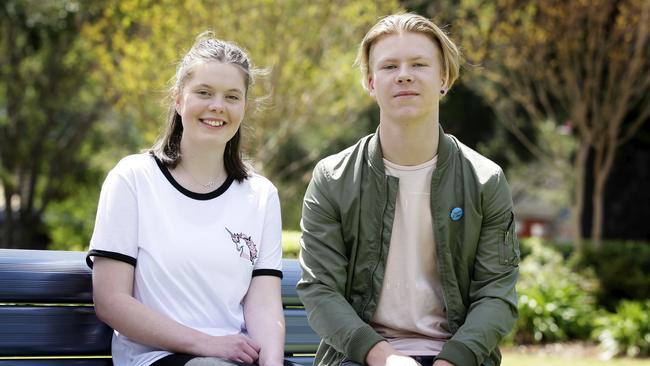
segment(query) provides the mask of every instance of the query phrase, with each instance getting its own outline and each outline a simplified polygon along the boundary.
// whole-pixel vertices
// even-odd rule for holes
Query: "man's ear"
[[[370,73],[367,77],[367,79],[366,83],[367,89],[371,97],[375,98],[375,91],[374,84],[374,80],[371,74]]]

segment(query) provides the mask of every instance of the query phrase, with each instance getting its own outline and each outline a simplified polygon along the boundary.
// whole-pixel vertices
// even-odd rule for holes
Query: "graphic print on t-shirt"
[[[232,233],[227,227],[226,229],[231,237],[236,249],[239,253],[241,258],[249,259],[253,266],[258,256],[257,248],[251,237],[252,236],[247,236],[243,233]],[[243,241],[246,246],[248,250],[248,254],[244,249],[244,245],[240,242]]]

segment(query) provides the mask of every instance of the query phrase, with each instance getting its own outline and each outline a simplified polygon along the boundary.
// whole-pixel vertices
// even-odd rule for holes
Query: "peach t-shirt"
[[[385,274],[378,306],[371,323],[374,329],[381,335],[396,349],[409,355],[437,355],[446,341],[451,337],[448,325],[440,280],[437,268],[436,252],[430,207],[431,178],[436,166],[437,156],[431,160],[416,166],[399,166],[384,159],[387,174],[399,178],[399,187],[394,220]]]

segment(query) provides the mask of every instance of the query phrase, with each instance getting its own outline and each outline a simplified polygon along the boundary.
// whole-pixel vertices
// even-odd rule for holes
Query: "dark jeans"
[[[171,354],[156,361],[150,366],[184,366],[192,360],[200,357],[182,354]],[[220,359],[219,361],[219,365],[224,366],[258,366],[255,364],[248,364],[230,360]],[[287,360],[284,360],[284,366],[301,366],[299,365]]]

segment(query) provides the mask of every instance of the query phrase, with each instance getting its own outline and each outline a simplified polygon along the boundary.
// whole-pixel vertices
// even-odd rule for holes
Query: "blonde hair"
[[[407,32],[420,33],[429,37],[439,47],[444,80],[444,88],[449,90],[459,75],[460,61],[460,52],[456,46],[443,31],[430,20],[420,15],[412,13],[399,13],[387,16],[381,19],[367,32],[360,45],[355,63],[359,66],[362,74],[362,84],[367,90],[367,78],[369,71],[369,57],[371,46],[383,36]]]

